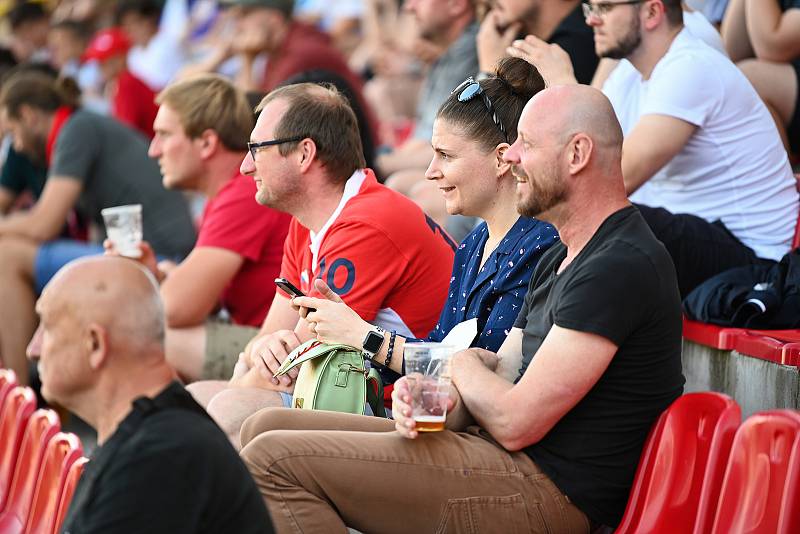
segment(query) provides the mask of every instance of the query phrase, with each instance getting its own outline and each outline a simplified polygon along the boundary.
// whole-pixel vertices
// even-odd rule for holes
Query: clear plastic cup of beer
[[[412,416],[415,421],[417,431],[426,432],[440,431],[444,429],[451,382],[451,359],[453,350],[451,346],[433,342],[405,343],[404,350],[405,371],[411,392],[412,406]]]

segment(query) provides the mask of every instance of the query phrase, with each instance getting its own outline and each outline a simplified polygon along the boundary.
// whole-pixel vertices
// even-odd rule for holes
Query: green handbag
[[[380,376],[374,368],[366,368],[364,358],[360,350],[346,345],[328,345],[315,340],[309,340],[291,352],[274,375],[277,377],[300,365],[300,370],[296,380],[292,401],[293,408],[323,410],[360,414],[364,414],[366,402],[370,405],[375,416],[386,417],[383,402],[383,388]]]

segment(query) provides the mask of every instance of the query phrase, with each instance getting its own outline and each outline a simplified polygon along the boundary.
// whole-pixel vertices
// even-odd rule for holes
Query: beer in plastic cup
[[[140,244],[143,238],[142,223],[142,204],[134,204],[107,208],[100,211],[104,219],[108,239],[113,243],[116,250],[122,256],[137,258],[141,256]]]
[[[416,423],[416,429],[421,432],[440,431],[444,429],[451,381],[450,366],[452,354],[452,347],[438,343],[426,342],[405,344],[404,349],[405,370],[411,393],[412,405],[412,417]]]

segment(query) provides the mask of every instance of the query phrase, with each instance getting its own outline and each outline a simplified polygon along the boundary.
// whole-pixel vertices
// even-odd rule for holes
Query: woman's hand
[[[353,310],[321,279],[316,279],[314,283],[317,291],[321,294],[323,298],[304,297],[296,297],[292,299],[292,306],[297,309],[300,315],[308,324],[309,329],[319,341],[330,344],[344,344],[360,348],[366,335],[374,327],[365,321]]]

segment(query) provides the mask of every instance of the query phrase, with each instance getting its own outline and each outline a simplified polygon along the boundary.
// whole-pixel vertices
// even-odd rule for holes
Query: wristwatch
[[[362,343],[362,353],[365,358],[372,360],[376,354],[377,354],[381,347],[385,338],[385,330],[379,327],[375,327],[376,329],[368,332]]]

